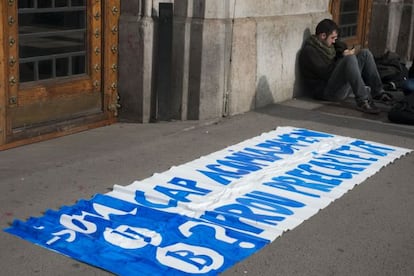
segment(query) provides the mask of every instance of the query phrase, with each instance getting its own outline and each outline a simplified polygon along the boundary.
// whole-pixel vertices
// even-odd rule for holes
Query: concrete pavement
[[[349,107],[340,107],[335,104],[314,102],[309,100],[292,100],[284,103],[273,105],[248,113],[215,121],[192,121],[149,124],[133,124],[121,123],[60,138],[0,152],[0,226],[4,229],[14,218],[25,219],[31,216],[40,216],[47,208],[56,209],[64,205],[71,205],[81,198],[87,199],[97,193],[106,193],[114,184],[127,185],[138,179],[143,179],[157,172],[162,172],[174,165],[179,165],[281,126],[301,127],[414,149],[414,127],[387,123],[385,112],[379,116],[362,114]],[[414,152],[389,165],[302,224],[293,230],[284,234],[264,249],[225,272],[226,276],[235,275],[414,275],[414,223],[413,219],[414,203]],[[0,275],[111,275],[106,272],[44,249],[5,233],[0,232]]]

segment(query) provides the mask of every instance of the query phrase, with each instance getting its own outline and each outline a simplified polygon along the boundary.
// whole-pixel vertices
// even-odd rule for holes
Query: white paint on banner
[[[268,133],[176,167],[125,187],[115,186],[113,191],[108,195],[148,207],[201,219],[224,227],[251,234],[261,238],[272,240],[287,230],[291,230],[361,182],[389,162],[388,156],[392,156],[397,150],[396,157],[406,150],[375,143],[308,130],[285,127]]]
[[[58,211],[48,210],[43,218],[30,218],[27,223],[17,221],[8,231],[45,247],[125,276],[144,271],[150,275],[178,274],[182,273],[212,275],[222,271],[238,261],[250,255],[285,232],[294,228],[388,164],[411,150],[362,140],[304,129],[282,127],[179,166],[175,166],[165,172],[155,174],[148,178],[125,186],[115,185],[113,191],[104,195],[97,195],[89,201],[80,200],[74,207],[64,207]]]

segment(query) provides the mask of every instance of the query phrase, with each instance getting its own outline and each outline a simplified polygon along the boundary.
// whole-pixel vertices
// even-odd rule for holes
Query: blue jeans
[[[383,91],[383,86],[372,53],[367,49],[361,49],[358,54],[354,55],[345,56],[339,61],[331,75],[324,90],[324,97],[328,100],[340,101],[346,99],[352,92],[355,96],[355,99],[357,103],[370,99]],[[372,89],[367,89],[366,86],[368,86]]]

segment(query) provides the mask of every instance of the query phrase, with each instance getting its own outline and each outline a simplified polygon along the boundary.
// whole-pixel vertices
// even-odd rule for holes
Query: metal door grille
[[[69,76],[86,74],[87,48],[87,9],[85,0],[18,0],[19,40],[19,68],[20,82],[27,82],[52,79]]]
[[[344,38],[356,36],[358,27],[359,0],[342,0],[340,6],[340,27],[339,25],[341,37]]]

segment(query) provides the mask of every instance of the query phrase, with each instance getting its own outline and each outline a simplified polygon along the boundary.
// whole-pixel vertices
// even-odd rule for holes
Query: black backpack
[[[394,104],[394,105],[388,113],[388,119],[392,122],[402,124],[407,124],[414,125],[414,93],[413,93],[406,95],[403,99]]]
[[[408,76],[408,70],[405,64],[401,60],[399,55],[394,52],[387,51],[384,55],[375,58],[375,60],[380,77],[384,85],[384,90],[401,90],[405,81],[407,80]]]

